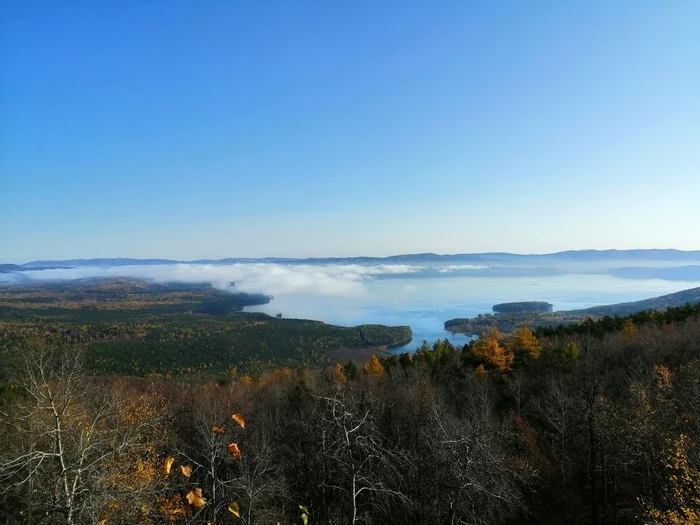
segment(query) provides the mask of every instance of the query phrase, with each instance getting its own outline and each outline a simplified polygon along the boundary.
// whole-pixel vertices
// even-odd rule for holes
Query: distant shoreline
[[[386,346],[387,350],[388,350],[402,346],[409,344],[414,340],[413,336],[411,336],[411,337],[405,340],[391,344]]]
[[[473,336],[494,327],[503,332],[507,333],[522,325],[526,324],[532,328],[540,326],[554,326],[578,323],[583,321],[587,318],[597,319],[607,316],[624,316],[650,310],[663,310],[669,307],[676,307],[700,302],[700,287],[638,301],[613,304],[575,310],[563,310],[552,312],[545,312],[527,311],[506,313],[484,314],[470,318],[455,318],[445,321],[444,326],[446,330],[454,334],[460,333]]]

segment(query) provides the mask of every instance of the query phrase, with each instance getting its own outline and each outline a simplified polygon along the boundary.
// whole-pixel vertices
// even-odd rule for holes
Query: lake
[[[627,279],[606,274],[604,269],[590,262],[564,268],[570,272],[559,275],[511,276],[524,268],[507,268],[508,276],[483,275],[484,265],[415,263],[408,261],[397,264],[281,264],[261,262],[226,264],[183,263],[163,265],[135,265],[112,267],[81,267],[24,272],[15,274],[0,274],[0,282],[35,282],[96,277],[133,277],[165,282],[209,283],[220,290],[270,294],[275,298],[268,304],[245,309],[274,315],[281,313],[284,317],[314,319],[342,326],[365,324],[408,325],[413,329],[414,339],[410,344],[396,350],[415,349],[424,339],[432,342],[439,338],[447,338],[461,345],[468,340],[463,334],[454,336],[443,330],[445,320],[457,317],[469,317],[491,312],[492,305],[503,302],[537,300],[551,302],[555,310],[574,309],[607,304],[640,300],[700,286],[700,281],[689,281],[653,279]],[[625,265],[625,261],[616,261],[611,267]],[[531,272],[543,269],[524,269]]]
[[[273,315],[280,313],[285,317],[315,319],[343,326],[364,324],[409,325],[414,332],[413,342],[395,351],[414,350],[424,339],[430,342],[446,337],[456,344],[464,344],[468,338],[463,335],[453,335],[443,329],[444,321],[457,317],[471,317],[483,313],[490,313],[493,304],[512,301],[539,300],[550,302],[555,310],[584,308],[599,305],[639,300],[700,286],[700,282],[688,281],[640,280],[622,279],[605,275],[583,274],[547,277],[424,277],[398,277],[363,280],[361,292],[348,295],[330,295],[306,293],[277,293],[269,304],[246,308],[247,311],[264,312]]]

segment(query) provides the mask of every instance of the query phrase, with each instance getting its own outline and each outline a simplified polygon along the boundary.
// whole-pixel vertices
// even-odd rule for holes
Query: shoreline
[[[414,338],[412,335],[411,337],[405,340],[390,344],[391,345],[386,345],[386,350],[390,350],[396,348],[410,344],[413,340]]]

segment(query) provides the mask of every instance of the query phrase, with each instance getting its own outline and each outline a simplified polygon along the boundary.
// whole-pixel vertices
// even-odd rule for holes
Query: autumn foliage
[[[506,342],[506,346],[511,353],[533,359],[539,358],[541,353],[541,344],[532,331],[526,326],[522,326],[517,328],[516,328]]]
[[[488,334],[482,333],[478,339],[474,343],[471,350],[472,354],[477,360],[495,367],[502,371],[510,369],[514,356],[513,352],[503,346],[500,341],[500,333],[496,328],[492,328]]]
[[[258,376],[228,376],[225,381],[99,378],[83,373],[73,352],[23,349],[24,368],[8,378],[0,393],[0,522],[21,523],[126,525],[131,524],[339,524],[380,523],[388,525],[462,523],[486,524],[631,523],[674,525],[698,523],[700,505],[700,319],[687,322],[638,327],[631,340],[621,330],[599,338],[584,333],[538,338],[525,326],[505,336],[494,330],[459,348],[447,340],[425,343],[414,354],[377,354],[365,363],[330,364],[324,369],[277,369]]]
[[[381,379],[384,374],[384,370],[383,366],[375,354],[369,360],[363,367],[363,371],[367,374],[373,377],[377,381]]]
[[[694,524],[700,523],[700,471],[697,465],[693,465],[689,459],[689,453],[694,446],[687,435],[682,434],[670,442],[665,470],[668,482],[665,488],[665,501],[661,507],[650,506],[647,512],[647,523],[657,525],[671,525]]]

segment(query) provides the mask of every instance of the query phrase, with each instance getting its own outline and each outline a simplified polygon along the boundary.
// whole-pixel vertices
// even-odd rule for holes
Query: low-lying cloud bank
[[[147,279],[157,282],[209,283],[219,289],[274,295],[297,294],[338,296],[359,295],[364,291],[363,282],[380,277],[403,276],[421,273],[429,269],[423,266],[400,264],[370,265],[289,265],[269,263],[242,263],[222,265],[180,263],[172,265],[101,267],[82,267],[66,269],[52,269],[4,274],[0,274],[0,283],[44,282],[106,277],[126,277]],[[437,270],[442,273],[485,268],[480,266],[452,265]]]
[[[439,268],[438,271],[440,273],[451,273],[459,271],[478,270],[483,270],[488,268],[487,266],[483,265],[455,264],[457,265],[449,265]]]

